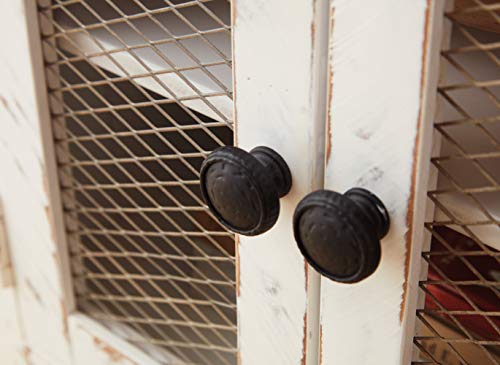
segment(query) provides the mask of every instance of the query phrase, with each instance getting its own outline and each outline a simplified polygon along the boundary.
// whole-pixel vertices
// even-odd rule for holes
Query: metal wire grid
[[[422,308],[417,311],[417,334],[414,338],[416,359],[413,364],[442,364],[446,365],[473,364],[481,365],[500,364],[500,264],[499,240],[500,226],[500,81],[499,77],[500,55],[500,5],[498,1],[460,0],[454,3],[461,6],[445,16],[452,24],[452,39],[450,47],[442,51],[442,60],[446,68],[446,77],[438,91],[443,109],[443,120],[435,122],[435,131],[442,141],[440,156],[432,158],[432,166],[438,171],[438,185],[436,189],[428,192],[429,202],[435,206],[434,220],[425,224],[432,237],[430,249],[422,253],[424,267],[428,268],[427,278],[420,282]]]
[[[160,361],[169,363],[236,364],[236,315],[234,237],[218,224],[203,204],[198,186],[199,168],[205,156],[219,146],[233,144],[231,115],[219,107],[231,99],[230,9],[228,0],[171,1],[167,0],[55,0],[39,2],[39,15],[50,100],[59,176],[77,305],[80,310],[104,323],[119,335],[145,349]]]

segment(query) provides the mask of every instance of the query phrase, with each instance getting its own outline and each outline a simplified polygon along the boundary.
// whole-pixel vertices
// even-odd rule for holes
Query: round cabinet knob
[[[221,223],[229,229],[234,232],[249,236],[257,235],[267,231],[274,225],[278,217],[280,208],[279,199],[288,193],[291,187],[291,173],[286,163],[278,153],[267,147],[257,147],[248,152],[236,147],[226,146],[213,151],[203,163],[200,172],[200,183],[202,196],[206,204]]]
[[[373,273],[379,264],[381,253],[380,240],[387,234],[390,224],[389,214],[380,199],[370,192],[361,188],[353,188],[342,194],[327,190],[320,190],[309,194],[300,202],[296,209],[293,220],[295,238],[300,250],[310,265],[323,275],[335,281],[347,283],[359,282]]]

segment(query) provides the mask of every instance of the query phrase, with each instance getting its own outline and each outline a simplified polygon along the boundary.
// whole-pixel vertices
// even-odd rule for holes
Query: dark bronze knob
[[[249,236],[257,235],[267,231],[274,225],[278,217],[280,208],[279,199],[288,193],[291,187],[292,180],[290,171],[286,163],[278,153],[267,147],[257,147],[248,152],[236,147],[226,146],[213,151],[202,164],[200,175],[200,186],[203,199],[213,213],[222,224],[234,232]]]
[[[381,252],[380,240],[387,234],[390,224],[389,214],[380,199],[367,190],[360,188],[353,188],[342,194],[327,190],[321,190],[310,193],[297,205],[293,221],[295,238],[300,250],[310,265],[323,275],[335,281],[347,283],[359,282],[373,273],[380,262]]]

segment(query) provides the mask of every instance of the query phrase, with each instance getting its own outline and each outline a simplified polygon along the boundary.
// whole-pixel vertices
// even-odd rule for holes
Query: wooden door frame
[[[316,140],[324,140],[324,119],[326,96],[326,70],[328,13],[325,2],[302,0],[291,5],[285,0],[246,3],[234,0],[233,5],[235,71],[235,111],[238,115],[236,143],[245,149],[264,144],[276,149],[289,163],[295,181],[291,192],[282,202],[281,216],[274,230],[256,239],[241,237],[238,244],[239,280],[238,285],[240,364],[253,364],[256,358],[262,363],[285,364],[317,364],[318,346],[319,276],[309,268],[300,254],[292,237],[291,218],[296,203],[307,193],[322,186],[324,145]],[[0,139],[6,146],[5,169],[9,175],[0,186],[5,202],[17,286],[16,291],[24,336],[25,362],[32,364],[105,364],[109,363],[155,365],[160,364],[142,351],[122,340],[96,321],[76,311],[53,144],[36,0],[13,0],[2,14],[2,32],[5,36],[4,48],[8,53],[5,64],[11,88],[2,89],[2,103],[11,114]],[[249,54],[268,56],[264,67],[255,67],[251,59],[245,56]],[[33,229],[26,229],[25,222],[29,222]]]

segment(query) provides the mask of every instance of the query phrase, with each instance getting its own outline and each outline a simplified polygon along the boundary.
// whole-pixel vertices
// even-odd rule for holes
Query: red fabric
[[[500,268],[496,259],[488,255],[468,255],[467,252],[473,252],[484,251],[473,240],[453,230],[443,227],[438,227],[435,232],[431,245],[431,253],[448,253],[444,255],[431,255],[428,276],[428,280],[438,280],[461,281],[475,281],[482,280],[474,271],[488,281],[497,281],[500,274]],[[432,310],[479,310],[489,312],[500,312],[500,299],[498,295],[498,288],[476,285],[427,284],[426,286],[431,295],[426,295],[425,308]],[[443,318],[452,322],[455,327],[458,321],[474,338],[486,340],[498,340],[500,335],[483,315],[454,314],[455,323],[451,315],[439,314]],[[500,320],[498,316],[488,316],[489,320],[500,328]],[[463,252],[459,256],[452,253],[450,249]],[[440,236],[446,245],[435,237]]]

